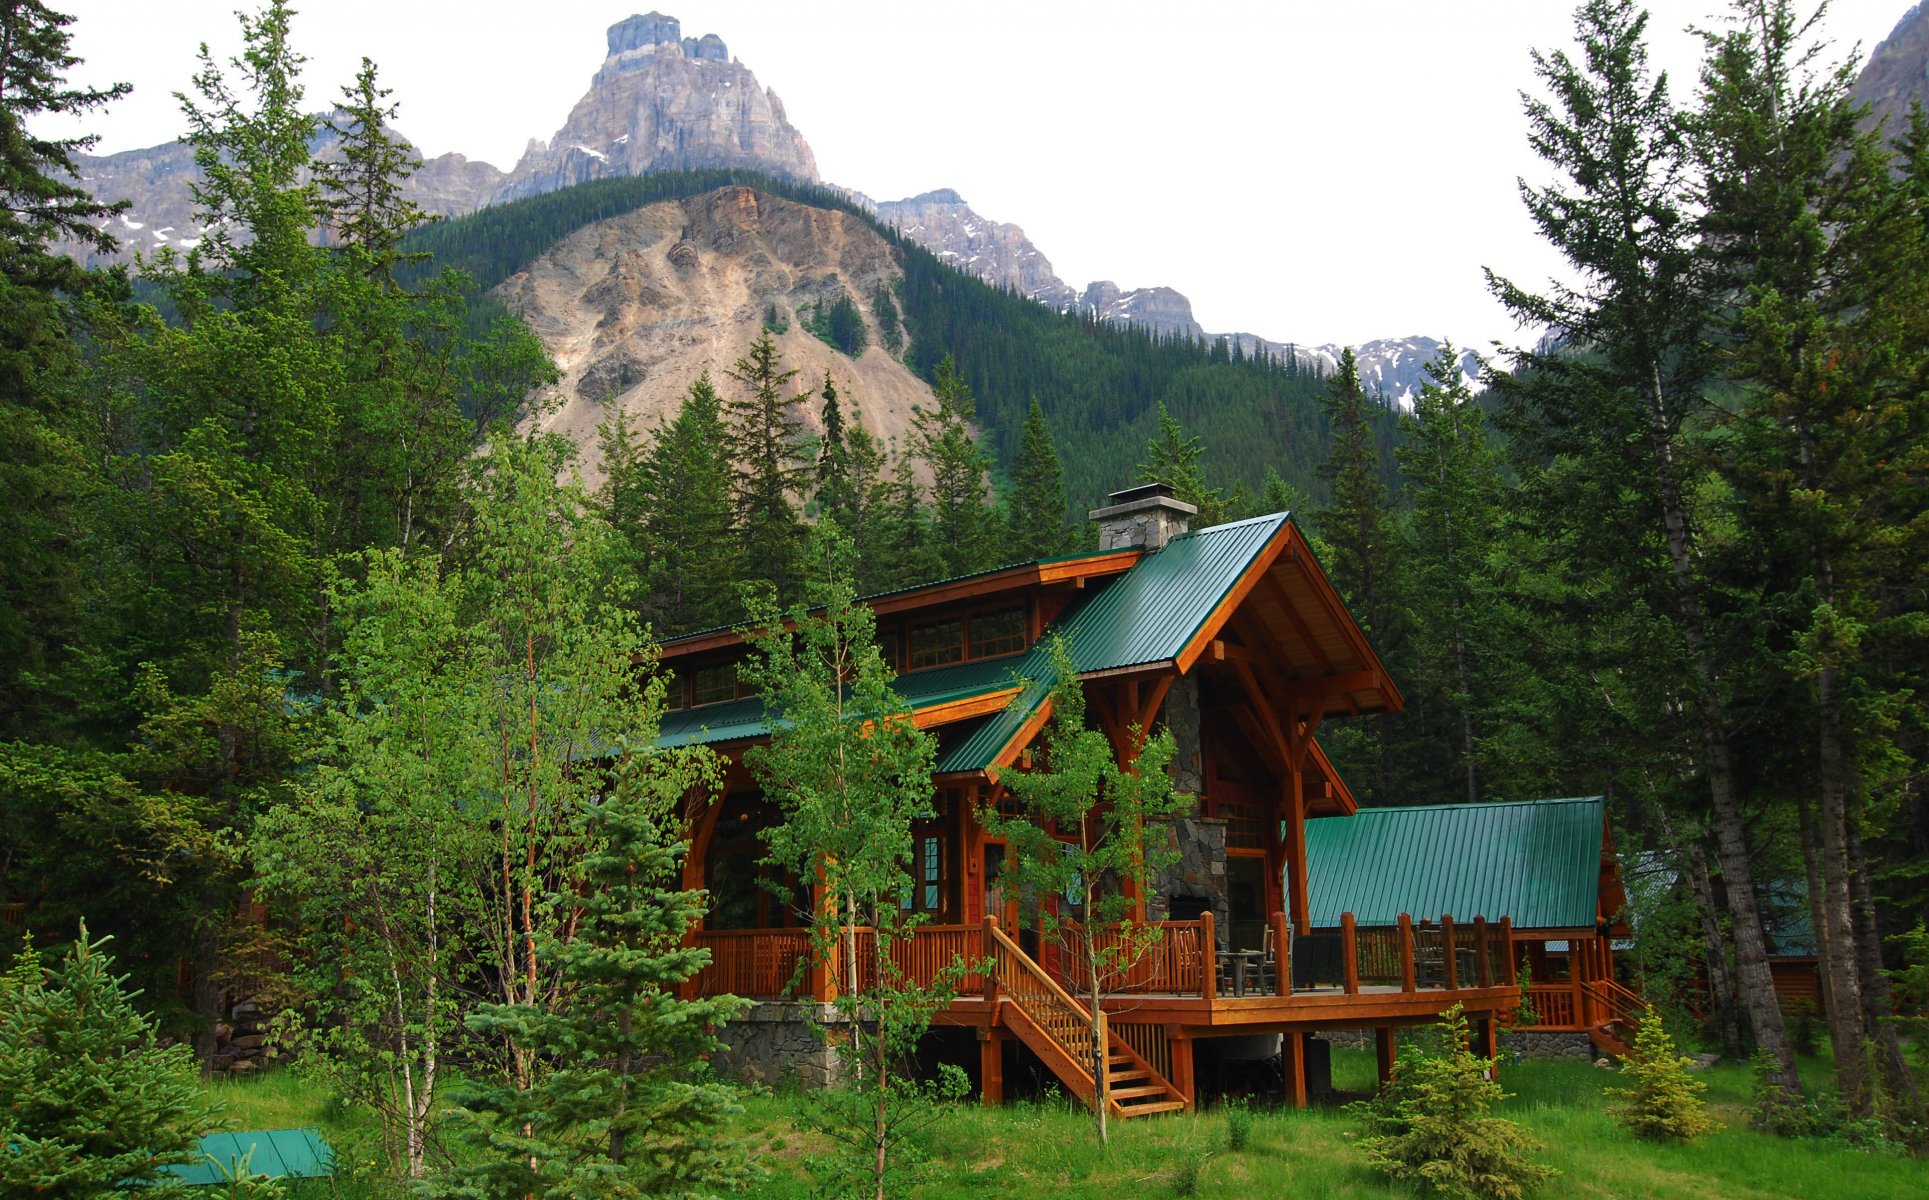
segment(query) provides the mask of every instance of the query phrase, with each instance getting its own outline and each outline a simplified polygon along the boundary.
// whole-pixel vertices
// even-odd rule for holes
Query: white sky
[[[1186,293],[1204,327],[1318,344],[1427,333],[1477,348],[1512,336],[1511,322],[1484,293],[1481,266],[1536,283],[1556,267],[1517,203],[1515,178],[1540,172],[1526,145],[1517,91],[1534,86],[1527,51],[1567,45],[1573,5],[1566,0],[1200,0],[1191,4],[1049,0],[673,0],[658,0],[690,37],[713,32],[781,98],[828,180],[885,200],[952,186],[984,217],[1020,224],[1071,285],[1108,277],[1126,288],[1163,284]],[[633,0],[306,0],[295,23],[313,108],[325,107],[365,54],[376,60],[402,108],[397,125],[429,155],[455,150],[509,169],[529,139],[554,133],[604,57],[605,27],[642,7]],[[186,89],[200,41],[226,55],[239,43],[232,11],[255,0],[54,0],[73,15],[79,81],[134,83],[135,94],[90,121],[103,153],[166,142],[182,130],[173,92]],[[1651,0],[1653,55],[1683,97],[1692,87],[1699,45],[1684,29],[1726,11],[1719,0]],[[1836,0],[1827,24],[1842,56],[1858,41],[1864,58],[1906,12],[1907,0]]]

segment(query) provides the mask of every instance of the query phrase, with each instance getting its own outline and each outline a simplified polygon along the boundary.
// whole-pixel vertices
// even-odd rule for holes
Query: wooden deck
[[[1190,1043],[1203,1038],[1282,1034],[1294,1099],[1304,1102],[1305,1084],[1297,1035],[1344,1029],[1375,1029],[1382,1040],[1384,1065],[1389,1067],[1392,1030],[1431,1022],[1456,1002],[1465,1008],[1491,1054],[1498,1025],[1510,1019],[1522,996],[1513,979],[1514,947],[1509,923],[1456,925],[1451,917],[1378,929],[1357,928],[1348,917],[1337,934],[1287,939],[1284,915],[1274,915],[1275,944],[1290,946],[1283,965],[1255,954],[1222,955],[1211,915],[1198,920],[1163,922],[1159,942],[1108,993],[1100,1004],[1110,1033],[1108,1061],[1130,1076],[1134,1096],[1113,1111],[1122,1117],[1194,1104]],[[926,925],[893,947],[892,960],[905,977],[928,987],[942,977],[951,980],[957,995],[935,1018],[936,1025],[977,1028],[987,1051],[982,1064],[988,1103],[1002,1094],[995,1066],[1000,1042],[1013,1036],[1024,1043],[1076,1094],[1094,1104],[1107,1090],[1078,1064],[1094,1062],[1089,1013],[1054,947],[1026,952],[990,919],[976,925]],[[816,961],[807,931],[800,929],[699,931],[695,941],[712,952],[709,965],[685,987],[695,996],[730,993],[766,1001],[832,1001],[845,977],[842,945]],[[859,944],[859,963],[870,960],[869,946]]]

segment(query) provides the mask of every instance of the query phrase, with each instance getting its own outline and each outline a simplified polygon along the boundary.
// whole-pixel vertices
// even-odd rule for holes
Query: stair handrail
[[[1015,1003],[1039,1030],[1056,1043],[1087,1083],[1095,1087],[1090,1065],[1095,1061],[1091,1011],[1075,999],[994,922],[987,921],[985,927],[994,942],[995,971],[1001,996]]]
[[[1647,1006],[1644,998],[1615,979],[1583,980],[1583,989],[1607,1010],[1610,1022],[1622,1022],[1637,1028]]]

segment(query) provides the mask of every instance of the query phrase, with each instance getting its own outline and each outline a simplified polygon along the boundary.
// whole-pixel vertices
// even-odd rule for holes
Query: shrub
[[[1227,1123],[1228,1149],[1234,1152],[1243,1151],[1249,1143],[1254,1121],[1254,1114],[1248,1102],[1242,1098],[1228,1101],[1225,1106]]]
[[[1622,1069],[1630,1086],[1607,1089],[1608,1094],[1624,1101],[1613,1109],[1619,1123],[1640,1138],[1659,1141],[1689,1141],[1718,1127],[1709,1115],[1702,1097],[1707,1085],[1689,1076],[1687,1059],[1679,1056],[1659,1014],[1650,1006],[1645,1013],[1637,1031],[1632,1052]]]
[[[1489,1076],[1488,1065],[1469,1050],[1470,1031],[1462,1008],[1457,1004],[1443,1015],[1438,1027],[1443,1045],[1437,1054],[1416,1047],[1401,1054],[1394,1078],[1378,1097],[1355,1107],[1364,1119],[1366,1135],[1359,1143],[1369,1162],[1395,1180],[1411,1184],[1426,1193],[1472,1200],[1516,1200],[1557,1173],[1527,1157],[1535,1145],[1515,1123],[1487,1114],[1506,1095]]]

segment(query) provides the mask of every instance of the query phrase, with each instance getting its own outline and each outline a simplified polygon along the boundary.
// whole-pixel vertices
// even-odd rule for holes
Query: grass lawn
[[[1304,1199],[1406,1196],[1363,1168],[1349,1141],[1356,1122],[1341,1110],[1259,1111],[1246,1150],[1229,1152],[1224,1112],[1117,1122],[1109,1151],[1096,1148],[1089,1114],[1063,1104],[1021,1103],[998,1109],[965,1106],[924,1137],[932,1174],[917,1194],[930,1200],[975,1198],[1144,1200],[1178,1194],[1186,1161],[1199,1164],[1197,1194]],[[1658,1146],[1635,1141],[1613,1125],[1602,1091],[1616,1076],[1579,1062],[1530,1060],[1503,1069],[1502,1084],[1513,1094],[1502,1113],[1524,1124],[1542,1144],[1541,1158],[1563,1174],[1539,1193],[1546,1198],[1709,1200],[1797,1197],[1810,1200],[1920,1200],[1929,1195],[1929,1162],[1865,1151],[1833,1141],[1773,1139],[1747,1129],[1743,1113],[1751,1081],[1745,1067],[1719,1067],[1702,1075],[1725,1129],[1688,1146]],[[305,1187],[296,1193],[359,1200],[395,1195],[368,1166],[374,1145],[368,1123],[354,1121],[288,1073],[214,1085],[235,1129],[321,1125],[343,1156],[356,1159],[333,1190]],[[774,1200],[801,1200],[812,1195],[805,1162],[821,1145],[792,1124],[793,1099],[766,1093],[749,1099],[738,1124],[771,1178],[747,1195]],[[1372,1086],[1372,1054],[1335,1050],[1335,1084],[1343,1090],[1362,1093]],[[1816,1063],[1805,1073],[1819,1083],[1824,1073]]]

